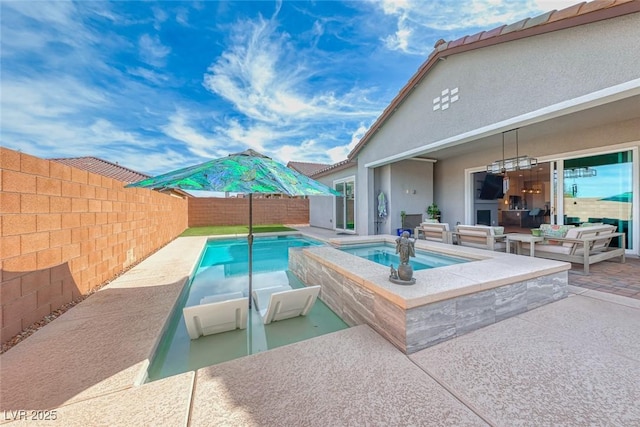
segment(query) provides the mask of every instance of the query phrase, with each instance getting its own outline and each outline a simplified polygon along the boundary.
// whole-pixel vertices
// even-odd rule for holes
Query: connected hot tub
[[[368,324],[405,353],[409,354],[466,333],[566,297],[568,290],[568,263],[419,240],[416,243],[416,250],[423,250],[470,261],[415,271],[416,284],[411,286],[397,285],[389,281],[389,267],[338,249],[358,245],[382,245],[395,243],[395,235],[357,236],[331,240],[332,247],[325,246],[291,250],[289,257],[289,269],[307,285],[322,285],[320,298],[350,326]]]

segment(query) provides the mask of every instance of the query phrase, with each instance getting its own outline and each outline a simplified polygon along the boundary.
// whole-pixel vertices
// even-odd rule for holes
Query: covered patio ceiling
[[[531,141],[540,141],[551,135],[579,131],[612,123],[621,122],[640,117],[640,94],[609,103],[562,115],[535,123],[521,126],[519,132],[519,153],[524,154],[533,154],[531,147]],[[479,146],[498,155],[502,152],[502,140],[501,136],[502,130],[497,130],[492,134],[475,140],[471,142],[464,142],[444,148],[433,150],[428,150],[414,157],[444,160],[475,152],[477,152]],[[515,148],[512,137],[508,137],[506,145],[507,158],[515,154]],[[514,129],[519,126],[514,125]]]

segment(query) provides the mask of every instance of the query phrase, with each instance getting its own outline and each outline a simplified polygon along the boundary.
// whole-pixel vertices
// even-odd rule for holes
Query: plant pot
[[[412,234],[412,230],[408,228],[397,228],[397,236],[401,236],[404,231],[407,231],[410,235]]]

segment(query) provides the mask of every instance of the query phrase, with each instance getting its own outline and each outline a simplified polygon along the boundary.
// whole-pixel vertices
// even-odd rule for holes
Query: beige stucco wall
[[[526,113],[639,78],[640,43],[635,43],[640,37],[640,13],[487,47],[447,57],[432,69],[390,119],[386,121],[359,156],[360,163],[367,163]],[[433,101],[444,89],[459,88],[459,99],[446,110],[433,111]]]
[[[311,196],[309,199],[309,225],[329,229],[334,229],[334,201],[335,197],[317,196]],[[356,174],[357,169],[354,165],[353,167],[342,169],[330,174],[328,174],[316,179],[317,181],[321,182],[330,187],[334,188],[334,181],[357,175]]]
[[[403,156],[425,154],[438,160],[434,169],[434,195],[444,214],[443,219],[450,223],[465,222],[465,169],[485,165],[500,157],[499,142],[501,132],[510,128],[495,129],[491,135],[466,139],[462,136],[549,108],[556,108],[563,103],[626,83],[637,86],[640,75],[640,44],[633,41],[640,39],[640,13],[629,15],[487,47],[447,57],[433,68],[358,154],[358,205],[360,213],[373,203],[375,179],[382,162],[397,162]],[[551,119],[529,120],[521,133],[520,151],[533,156],[549,156],[640,140],[640,106],[633,112],[638,96],[626,91],[620,100],[627,96],[625,117],[608,116],[603,119],[591,105],[584,104],[579,108],[563,110]],[[433,101],[443,90],[457,88],[459,99],[446,110],[433,110]],[[371,223],[359,215],[358,230],[359,234],[372,234]],[[464,145],[437,152],[438,147],[458,137]],[[601,104],[612,103],[617,100],[606,98]]]

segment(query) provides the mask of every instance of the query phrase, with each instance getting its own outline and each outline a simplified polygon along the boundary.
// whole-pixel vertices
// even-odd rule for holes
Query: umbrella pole
[[[249,224],[248,247],[248,265],[249,287],[249,310],[252,306],[252,252],[253,238],[252,215],[252,193],[249,193]]]

